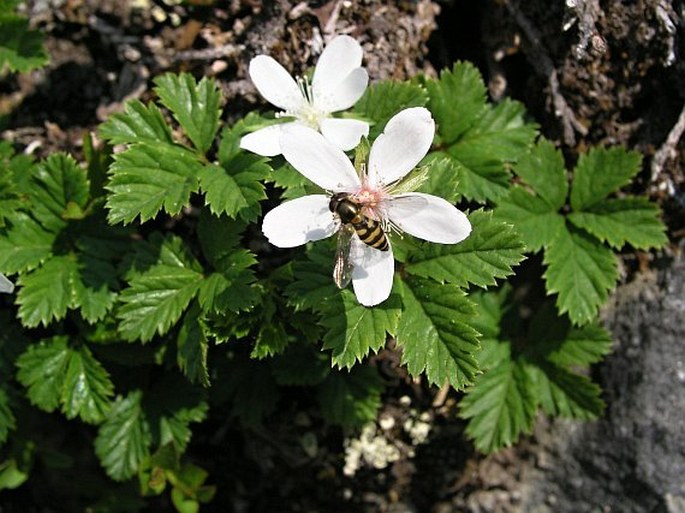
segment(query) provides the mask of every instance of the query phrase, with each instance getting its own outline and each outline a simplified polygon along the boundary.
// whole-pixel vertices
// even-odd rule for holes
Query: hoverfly
[[[361,241],[371,247],[380,251],[388,251],[389,243],[380,222],[363,214],[361,205],[352,199],[348,193],[336,193],[330,198],[329,209],[340,218],[342,225],[338,233],[337,248],[333,275],[336,285],[342,289],[348,285],[352,276],[352,265],[349,260],[352,235],[356,233]]]

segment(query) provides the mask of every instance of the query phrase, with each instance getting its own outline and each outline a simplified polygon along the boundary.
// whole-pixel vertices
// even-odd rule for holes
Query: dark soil
[[[685,144],[664,145],[685,104],[685,3],[680,0],[528,0],[494,0],[332,1],[191,0],[180,5],[170,0],[65,1],[38,0],[27,2],[31,21],[46,32],[51,62],[47,68],[0,81],[0,126],[3,138],[40,157],[59,149],[80,155],[83,137],[130,98],[151,98],[152,78],[166,71],[189,71],[198,76],[213,76],[219,81],[227,99],[223,116],[229,122],[262,105],[246,73],[250,57],[267,52],[292,71],[299,72],[313,64],[324,40],[337,33],[349,33],[362,43],[371,80],[408,78],[420,73],[433,75],[458,59],[474,61],[484,75],[494,102],[508,95],[523,102],[545,136],[561,146],[571,167],[579,153],[594,145],[618,145],[639,150],[644,156],[644,168],[633,188],[659,201],[665,212],[672,244],[664,258],[677,258],[679,244],[685,233]],[[315,413],[309,415],[306,398],[294,399],[292,408],[260,431],[247,433],[223,422],[207,426],[212,438],[195,440],[194,450],[220,491],[209,511],[256,512],[489,512],[548,511],[532,502],[548,500],[532,493],[530,479],[557,463],[548,423],[542,418],[535,435],[515,447],[486,458],[475,453],[462,436],[463,425],[455,418],[455,396],[411,382],[396,365],[396,354],[388,349],[375,358],[395,384],[378,418],[394,421],[377,430],[398,452],[398,459],[379,470],[364,464],[352,477],[343,474],[345,433],[324,427]],[[425,443],[416,444],[403,426],[423,415],[432,429]],[[658,489],[653,502],[634,500],[635,509],[612,509],[607,511],[660,511],[667,506]],[[633,271],[652,266],[650,255],[626,255],[626,268]],[[574,511],[603,511],[580,498]],[[226,449],[216,453],[217,440]],[[159,511],[170,506],[160,502]]]

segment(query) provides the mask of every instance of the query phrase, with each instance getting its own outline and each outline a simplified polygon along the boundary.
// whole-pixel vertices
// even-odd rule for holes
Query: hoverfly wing
[[[0,274],[0,293],[6,293],[11,294],[14,290],[14,284],[2,274]]]
[[[390,200],[392,207],[392,211],[395,217],[400,219],[410,217],[419,212],[427,206],[429,202],[426,198],[418,193],[410,193],[403,195],[397,195]]]
[[[337,244],[333,275],[334,281],[339,288],[344,289],[350,283],[352,276],[352,264],[350,260],[350,252],[352,236],[355,232],[353,227],[349,225],[342,225],[338,232]]]

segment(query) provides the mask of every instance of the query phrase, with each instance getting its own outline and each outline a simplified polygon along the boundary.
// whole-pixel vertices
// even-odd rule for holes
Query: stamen
[[[307,77],[301,77],[297,76],[296,82],[301,93],[304,99],[296,110],[291,111],[287,111],[282,115],[294,117],[315,130],[320,130],[320,122],[323,118],[327,117],[327,113],[318,109],[314,105],[314,96],[313,89]]]
[[[313,91],[311,85],[306,77],[301,77],[297,76],[297,82],[298,86],[303,96],[309,104],[313,104]]]

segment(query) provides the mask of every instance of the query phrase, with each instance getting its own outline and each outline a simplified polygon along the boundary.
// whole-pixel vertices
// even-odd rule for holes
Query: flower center
[[[380,222],[385,223],[387,219],[387,215],[385,211],[385,200],[389,197],[383,187],[370,183],[365,172],[362,171],[362,185],[359,190],[353,194],[353,199],[361,205],[363,214]]]
[[[295,110],[283,112],[280,116],[289,116],[294,117],[304,124],[320,132],[320,121],[325,118],[329,117],[329,113],[314,106],[314,96],[312,88],[308,78],[304,77],[297,77],[297,83],[304,101]]]
[[[381,191],[376,190],[363,186],[354,196],[355,200],[367,208],[373,209],[380,205],[380,204],[383,199],[383,195]]]
[[[327,117],[325,112],[315,108],[312,104],[307,103],[302,105],[298,111],[294,113],[295,117],[308,126],[316,130],[320,130],[320,122],[323,118]]]

